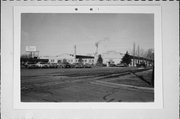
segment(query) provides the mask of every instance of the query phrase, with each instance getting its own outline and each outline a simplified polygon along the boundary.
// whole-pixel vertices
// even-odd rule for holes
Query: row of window
[[[93,63],[95,61],[93,59],[89,59],[89,60],[86,59],[82,59],[82,62],[85,63]],[[76,59],[76,62],[79,62],[79,59]]]
[[[61,59],[63,60],[58,60],[58,63],[62,63],[62,62],[66,61],[70,63],[73,63],[73,59]],[[82,62],[85,63],[93,63],[95,61],[92,59],[82,59]],[[51,59],[50,62],[55,62],[55,60],[53,59]],[[79,62],[79,59],[76,59],[76,62]]]

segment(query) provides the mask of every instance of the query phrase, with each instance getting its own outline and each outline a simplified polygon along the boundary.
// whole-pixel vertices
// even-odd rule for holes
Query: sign
[[[33,52],[34,51],[35,53],[36,49],[36,46],[26,46],[26,51]]]

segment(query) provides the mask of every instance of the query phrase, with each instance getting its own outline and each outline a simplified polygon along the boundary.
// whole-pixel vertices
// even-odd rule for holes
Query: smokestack
[[[76,63],[76,45],[74,45],[74,63]]]
[[[95,55],[96,53],[98,56],[98,42],[95,43],[96,49]]]
[[[109,40],[109,37],[106,37],[102,40],[100,40],[95,43],[96,49],[96,50],[95,54],[98,55],[99,51],[98,53],[99,48],[98,50],[99,47],[99,43],[100,44],[104,42]]]
[[[95,58],[94,62],[95,61],[94,63],[96,64],[97,63],[98,55],[98,48],[99,42],[96,42],[95,45],[96,49],[94,57]]]

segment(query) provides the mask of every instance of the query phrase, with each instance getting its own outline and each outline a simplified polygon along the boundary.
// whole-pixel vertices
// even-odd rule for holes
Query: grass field
[[[147,87],[153,89],[148,83],[150,83],[152,74],[152,69],[138,69],[134,67],[114,67],[110,68],[104,67],[104,68],[70,69],[21,69],[21,97],[22,101],[27,102],[45,102],[43,101],[52,102],[109,102],[113,101],[117,102],[124,101],[126,102],[153,101],[154,97],[154,90],[138,89],[132,89],[127,85],[138,87]],[[114,97],[109,99],[102,98],[108,93],[110,97]],[[138,98],[133,95],[138,95]],[[139,94],[141,91],[141,95]]]

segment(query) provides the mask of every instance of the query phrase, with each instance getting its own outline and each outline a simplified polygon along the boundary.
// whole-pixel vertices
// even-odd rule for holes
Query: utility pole
[[[139,54],[140,49],[138,44],[137,52],[138,60],[138,65],[140,63],[139,60],[140,54],[139,56],[140,52]]]
[[[137,54],[138,58],[140,55],[140,48],[138,44]]]
[[[135,54],[135,50],[136,46],[135,41],[133,44],[133,66],[135,66],[135,59],[134,58]]]

